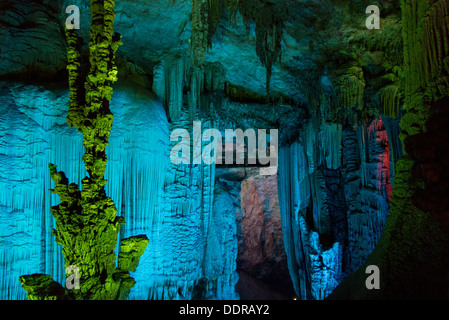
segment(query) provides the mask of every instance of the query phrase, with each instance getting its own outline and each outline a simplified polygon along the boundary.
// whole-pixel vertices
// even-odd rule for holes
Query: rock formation
[[[91,300],[104,299],[110,300],[119,299],[126,299],[135,282],[128,272],[136,271],[139,260],[149,242],[145,235],[121,239],[117,266],[115,252],[120,226],[125,223],[123,217],[117,216],[114,201],[105,192],[106,149],[111,131],[113,116],[109,108],[112,92],[111,84],[117,80],[117,68],[114,63],[114,57],[120,43],[120,35],[113,34],[114,12],[114,1],[103,2],[92,0],[91,5],[92,18],[90,31],[89,54],[90,69],[85,79],[82,79],[80,39],[74,29],[66,29],[68,47],[67,49],[70,96],[67,120],[69,126],[77,128],[83,135],[83,144],[85,151],[82,159],[88,174],[82,181],[82,189],[75,183],[70,183],[63,171],[57,171],[55,164],[49,163],[50,176],[56,186],[50,191],[59,196],[61,203],[51,208],[51,212],[56,221],[56,228],[52,230],[56,242],[63,247],[64,264],[67,269],[76,268],[77,287],[69,288],[64,292],[63,287],[46,275],[34,274],[21,276],[19,280],[27,294],[27,298],[32,300],[77,299]]]
[[[129,292],[129,299],[219,299],[258,298],[290,299],[293,294],[301,299],[356,298],[447,298],[448,238],[446,166],[448,73],[448,6],[445,0],[360,1],[266,0],[194,0],[120,1],[115,4],[114,30],[122,35],[123,45],[118,47],[118,37],[113,37],[111,18],[104,30],[94,28],[93,33],[107,31],[105,47],[95,46],[95,36],[88,45],[91,10],[96,11],[89,1],[5,0],[0,7],[0,101],[0,215],[1,299],[24,299],[26,295],[17,277],[37,272],[43,276],[22,279],[31,297],[60,297],[66,290],[54,282],[65,283],[65,266],[76,263],[67,257],[74,255],[70,246],[64,246],[65,257],[50,230],[56,229],[57,240],[65,245],[77,239],[71,235],[65,239],[61,222],[81,203],[63,201],[84,195],[104,203],[92,211],[108,212],[108,224],[118,243],[96,239],[104,245],[94,263],[101,281],[127,272],[137,282]],[[230,165],[173,164],[169,153],[178,142],[169,139],[175,129],[187,130],[192,138],[192,121],[201,121],[203,130],[216,127],[224,136],[225,129],[279,129],[279,159],[276,175],[262,176],[258,167]],[[80,7],[80,31],[64,33],[67,5]],[[371,264],[379,267],[381,274],[380,290],[367,290],[365,268]],[[366,7],[375,4],[380,8],[380,30],[366,28]],[[136,268],[136,260],[122,260],[144,250],[130,236],[137,234],[145,235],[149,240]],[[64,175],[52,168],[53,184],[47,165],[53,162]],[[117,269],[112,267],[113,255],[120,257]],[[85,104],[91,112],[91,117],[81,114]],[[59,223],[49,213],[52,206]],[[124,226],[114,216],[125,218]],[[63,199],[47,190],[54,189]],[[120,79],[113,84],[117,70]],[[84,137],[68,125],[78,128]],[[115,67],[110,63],[115,54]]]

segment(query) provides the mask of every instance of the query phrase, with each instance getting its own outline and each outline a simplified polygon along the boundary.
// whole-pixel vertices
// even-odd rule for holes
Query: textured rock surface
[[[447,164],[448,140],[445,124],[448,119],[448,107],[449,100],[445,98],[434,104],[431,108],[431,115],[426,125],[426,132],[409,137],[406,143],[406,151],[415,162],[412,170],[412,174],[414,178],[422,181],[426,184],[424,190],[419,190],[413,195],[412,199],[415,205],[422,210],[428,212],[447,229],[449,227],[448,200],[445,195],[448,188],[447,182],[448,178]]]
[[[117,210],[112,199],[106,195],[105,186],[108,181],[104,179],[107,161],[106,151],[114,118],[109,107],[113,90],[111,86],[117,79],[117,68],[115,64],[115,53],[121,43],[120,35],[114,34],[113,29],[115,14],[113,0],[102,1],[92,0],[89,49],[89,73],[82,69],[80,39],[75,30],[67,27],[65,31],[67,40],[67,64],[70,99],[67,120],[68,125],[77,129],[83,136],[83,145],[85,152],[82,159],[88,174],[82,180],[82,188],[77,184],[69,181],[63,171],[57,171],[56,165],[49,163],[50,176],[56,186],[50,192],[58,195],[61,202],[49,209],[55,220],[56,227],[52,231],[56,242],[61,245],[64,258],[64,266],[69,269],[75,268],[76,288],[67,288],[63,299],[74,300],[126,300],[135,282],[128,272],[136,270],[140,258],[148,244],[148,238],[144,235],[122,239],[120,246],[120,251],[117,265],[116,247],[121,225],[125,223],[123,217],[116,215]],[[42,274],[22,275],[19,279],[27,293],[28,298],[39,299],[37,290],[54,291],[54,283],[38,281],[34,289],[31,279],[42,280]],[[48,293],[43,291],[41,299],[48,299]]]
[[[287,258],[284,246],[278,198],[276,176],[261,176],[258,168],[216,168],[216,185],[227,193],[232,201],[229,205],[233,210],[236,221],[238,247],[237,264],[237,270],[239,274],[239,280],[236,287],[241,299],[291,299],[294,293],[287,265]]]
[[[236,267],[237,245],[235,215],[228,195],[217,190],[217,198],[214,203],[214,175],[212,166],[176,167],[168,159],[169,148],[168,125],[163,108],[147,90],[126,84],[117,87],[110,110],[115,114],[115,122],[108,147],[109,163],[105,174],[109,182],[106,191],[114,201],[118,209],[118,215],[123,215],[127,222],[122,229],[122,239],[136,233],[146,234],[150,240],[150,244],[141,258],[137,270],[131,274],[137,283],[129,295],[131,299],[156,298],[160,299],[191,298],[194,293],[197,298],[237,298],[234,288],[238,278],[235,272]],[[3,271],[6,275],[2,280],[2,297],[6,299],[24,298],[24,292],[17,280],[19,275],[41,271],[49,274],[60,283],[64,283],[64,271],[60,249],[53,241],[51,234],[53,220],[46,209],[58,202],[55,197],[44,197],[42,185],[50,187],[51,183],[44,164],[53,161],[58,161],[72,181],[80,181],[85,174],[81,161],[82,155],[82,139],[64,123],[68,95],[67,90],[54,88],[49,92],[42,87],[2,84],[2,97],[5,110],[2,133],[9,140],[3,140],[2,190],[8,191],[3,193],[1,217],[2,225],[2,255],[6,264]],[[191,181],[187,170],[195,170],[197,179]],[[185,120],[177,126],[189,128],[189,121]],[[11,219],[7,218],[13,213],[22,218]],[[36,155],[25,163],[23,159],[29,155]],[[42,219],[47,222],[41,229]],[[130,126],[139,132],[129,131]],[[34,195],[32,200],[26,195]]]
[[[391,207],[383,235],[373,253],[362,267],[354,273],[332,294],[332,298],[361,299],[394,299],[398,297],[405,299],[446,299],[448,290],[448,266],[447,253],[449,249],[448,233],[442,230],[446,220],[438,213],[445,210],[444,205],[436,212],[433,206],[427,205],[419,200],[420,194],[430,191],[435,186],[430,178],[433,174],[427,175],[422,165],[426,163],[421,156],[429,150],[432,133],[426,134],[426,124],[430,129],[436,120],[429,120],[431,106],[435,112],[439,105],[445,105],[443,97],[448,96],[447,67],[444,63],[449,54],[448,48],[442,44],[447,43],[447,26],[439,24],[449,11],[447,1],[402,1],[402,18],[404,29],[403,33],[405,53],[404,57],[405,81],[403,115],[400,124],[402,130],[399,135],[405,142],[407,154],[397,162],[395,179],[391,199]],[[380,290],[370,291],[363,289],[365,267],[371,264],[377,265],[383,273]],[[442,192],[447,193],[447,185],[441,184],[433,192],[436,196]],[[439,166],[442,158],[435,160],[430,158],[427,164],[430,168]],[[424,146],[420,141],[425,140],[429,143]],[[437,219],[431,218],[430,213]]]
[[[0,32],[0,44],[2,48],[8,48],[8,50],[2,50],[0,54],[2,62],[0,68],[0,75],[12,75],[20,73],[30,74],[40,73],[43,79],[52,76],[65,68],[66,58],[65,37],[60,28],[61,25],[56,18],[56,6],[47,5],[39,1],[33,2],[21,1],[9,2],[10,1],[1,3],[0,7],[1,13],[0,22],[3,27]]]
[[[203,164],[195,165],[175,165],[167,158],[167,167],[165,173],[163,186],[156,207],[158,214],[153,223],[152,230],[149,235],[150,243],[147,250],[148,254],[142,257],[138,270],[134,275],[137,282],[136,289],[131,292],[130,298],[141,299],[234,299],[238,298],[234,288],[238,278],[235,272],[235,267],[237,252],[235,217],[227,194],[216,189],[216,200],[214,197],[215,167]],[[193,128],[185,108],[179,120],[170,124],[171,128],[184,128],[191,132]],[[208,127],[206,119],[202,122],[204,130]],[[168,143],[170,148],[177,143],[173,141]],[[148,227],[148,223],[138,224],[143,227]],[[138,285],[141,278],[142,285]]]
[[[416,206],[431,213],[441,224],[447,224],[445,204],[444,160],[429,146],[444,137],[447,130],[434,119],[426,124],[432,106],[447,95],[447,26],[441,23],[448,14],[447,0],[375,1],[381,9],[381,30],[367,30],[365,10],[372,0],[350,1],[277,0],[264,2],[282,13],[282,39],[279,43],[276,33],[270,34],[273,46],[261,51],[260,35],[270,29],[260,25],[277,16],[259,9],[260,15],[221,9],[219,1],[207,1],[218,11],[211,14],[211,26],[203,25],[204,19],[192,5],[205,1],[118,1],[114,29],[122,34],[124,43],[116,53],[120,79],[125,81],[115,89],[111,109],[115,117],[108,148],[107,192],[127,222],[121,229],[122,239],[142,232],[151,240],[133,276],[137,281],[130,298],[237,298],[233,288],[238,279],[235,271],[240,263],[247,264],[239,286],[243,297],[256,297],[254,291],[266,291],[257,279],[274,259],[276,268],[281,265],[280,243],[274,191],[277,184],[285,257],[296,294],[303,299],[323,299],[342,281],[332,297],[382,297],[421,297],[427,294],[437,297],[447,294],[447,264],[442,257],[448,256],[447,238],[436,222],[409,202],[413,192]],[[67,174],[69,180],[80,184],[85,169],[67,165],[82,162],[82,141],[65,124],[68,98],[66,89],[47,80],[66,84],[64,22],[66,5],[73,4],[81,7],[81,34],[84,39],[82,58],[86,56],[90,16],[89,1],[7,0],[0,5],[1,38],[0,75],[4,81],[1,88],[0,149],[1,173],[0,214],[2,257],[1,297],[25,298],[15,275],[38,271],[63,281],[62,259],[50,233],[53,222],[48,209],[58,202],[47,190],[51,187],[46,164],[51,161]],[[200,119],[219,128],[279,128],[281,147],[277,181],[246,176],[246,170],[224,170],[206,166],[174,166],[169,159],[169,133],[174,127],[190,129],[192,119]],[[382,289],[388,283],[402,289],[366,293],[364,287],[366,259],[392,275],[383,278]],[[203,32],[205,37],[197,52],[203,65],[198,66],[190,60],[192,32]],[[267,52],[275,54],[280,45],[280,54],[271,66],[270,97],[266,97],[267,71]],[[410,139],[405,138],[425,131],[427,125],[429,133]],[[410,157],[402,158],[404,141]],[[247,0],[248,9],[255,3]]]
[[[368,127],[360,126],[355,129],[347,128],[343,129],[338,125],[322,125],[321,129],[315,129],[311,123],[305,128],[298,141],[292,145],[281,149],[280,158],[279,190],[282,221],[289,266],[296,292],[300,292],[301,298],[308,299],[323,299],[336,287],[347,274],[355,270],[366,260],[380,238],[388,212],[391,190],[390,145],[384,123],[380,120],[373,120]]]
[[[289,292],[290,280],[288,276],[287,264],[282,233],[281,219],[278,198],[278,189],[275,175],[270,176],[254,176],[242,181],[240,194],[241,200],[241,216],[238,220],[241,231],[239,242],[238,268],[248,274],[257,279],[262,280],[273,287],[277,287],[279,291]]]
[[[60,163],[59,168],[67,172],[68,180],[80,183],[86,172],[81,160],[83,154],[82,137],[65,123],[67,109],[68,91],[53,85],[51,91],[42,87],[18,84],[14,85],[2,83],[3,117],[1,122],[2,128],[2,159],[2,193],[1,219],[2,223],[1,248],[5,263],[2,280],[2,298],[9,299],[24,298],[24,293],[17,280],[20,275],[40,272],[48,274],[59,283],[64,283],[64,265],[60,247],[55,244],[51,231],[55,226],[49,208],[59,202],[55,195],[47,194],[52,185],[46,164],[50,162]],[[144,90],[125,86],[117,89],[111,109],[117,116],[118,121],[111,134],[112,143],[107,149],[116,157],[109,165],[105,177],[111,181],[106,191],[116,202],[119,213],[131,218],[134,209],[148,214],[140,219],[152,221],[154,203],[149,202],[151,197],[141,196],[141,208],[132,204],[132,193],[124,194],[122,188],[139,188],[143,194],[156,194],[162,183],[158,184],[156,177],[152,185],[138,187],[138,183],[129,180],[131,168],[129,164],[135,162],[139,159],[145,164],[144,168],[136,164],[132,169],[149,176],[157,176],[164,167],[154,153],[166,153],[168,135],[166,119],[162,106],[150,98],[151,94]],[[142,123],[140,134],[132,133],[132,140],[128,129],[132,122],[134,126]],[[133,225],[133,219],[128,219],[129,225]],[[128,203],[127,207],[122,208],[122,203]],[[14,261],[13,265],[6,261]]]

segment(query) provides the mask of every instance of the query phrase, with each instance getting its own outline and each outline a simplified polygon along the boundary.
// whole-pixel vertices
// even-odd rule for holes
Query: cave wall
[[[107,192],[127,222],[121,229],[121,239],[140,232],[151,240],[133,276],[137,282],[130,295],[130,299],[237,299],[236,284],[241,270],[244,290],[275,291],[265,284],[277,281],[292,287],[300,299],[421,296],[436,288],[429,296],[441,297],[446,289],[447,263],[438,258],[447,256],[447,238],[439,223],[446,225],[444,166],[438,151],[424,146],[444,144],[445,132],[442,122],[448,92],[448,57],[447,2],[442,0],[408,1],[376,1],[382,9],[382,31],[365,29],[365,8],[374,1],[275,1],[278,10],[269,11],[257,1],[247,1],[246,6],[223,8],[212,0],[212,23],[206,31],[194,1],[118,1],[115,30],[121,33],[125,44],[116,52],[120,79],[111,103],[114,123],[108,148]],[[1,102],[0,136],[1,182],[0,207],[2,273],[0,297],[4,299],[25,298],[16,277],[25,273],[44,272],[63,283],[62,256],[50,233],[54,223],[49,210],[58,200],[47,191],[51,186],[46,163],[55,162],[77,184],[85,174],[82,164],[82,138],[66,125],[67,95],[65,66],[64,9],[70,3],[81,8],[81,37],[88,40],[89,2],[85,1],[3,1],[0,7],[0,45],[9,49],[0,51]],[[174,128],[192,129],[192,120],[202,120],[204,128],[279,128],[281,143],[277,176],[242,175],[238,178],[231,172],[204,165],[174,165],[169,158],[170,148],[176,143],[168,138]],[[383,291],[373,292],[364,291],[364,267],[374,263],[391,276],[381,278]],[[193,53],[189,40],[194,32],[206,32],[208,43]],[[427,265],[431,273],[440,275],[424,286],[419,279],[427,279]],[[263,48],[263,34],[275,44]],[[272,21],[282,29],[271,30],[266,23]],[[260,17],[250,11],[255,8],[261,9]],[[426,122],[432,112],[434,121]]]
[[[142,257],[135,279],[139,283],[131,293],[130,298],[163,300],[180,299],[237,299],[238,295],[235,291],[235,285],[238,279],[236,272],[236,264],[237,248],[235,214],[229,205],[230,201],[229,196],[215,187],[215,166],[203,164],[174,164],[167,158],[167,168],[164,175],[162,191],[157,200],[156,209],[159,216],[153,222],[148,255]],[[192,153],[194,148],[194,140],[188,107],[184,106],[179,115],[179,120],[170,122],[170,133],[176,128],[188,130],[192,138],[190,142]],[[202,129],[205,130],[212,125],[210,119],[202,118]],[[165,152],[169,152],[178,141],[170,141]],[[145,227],[149,223],[139,222],[139,226]],[[157,155],[157,157],[167,157],[166,153]],[[131,226],[129,230],[133,231],[137,228]],[[140,198],[137,193],[137,203]]]
[[[124,216],[127,223],[122,228],[119,238],[125,238],[136,232],[147,235],[151,242],[140,260],[139,267],[133,275],[137,282],[130,295],[129,299],[224,299],[236,299],[235,286],[238,279],[236,272],[237,245],[235,215],[232,209],[226,210],[229,199],[226,193],[219,193],[214,199],[214,167],[205,165],[175,165],[169,161],[170,148],[175,143],[169,140],[170,125],[191,130],[188,112],[178,122],[168,123],[163,106],[151,92],[125,82],[117,87],[111,107],[116,123],[112,130],[108,150],[109,161],[105,177],[109,181],[106,191],[116,203],[118,214]],[[49,274],[61,283],[65,281],[64,265],[60,247],[53,241],[51,231],[55,226],[48,207],[59,203],[55,196],[46,193],[52,186],[45,164],[52,162],[61,163],[61,168],[68,173],[71,181],[80,181],[86,173],[81,161],[83,155],[82,138],[65,124],[66,104],[69,92],[64,88],[47,88],[28,85],[2,83],[2,106],[4,110],[4,119],[2,123],[2,202],[1,211],[2,231],[1,235],[2,277],[1,299],[25,299],[25,293],[17,279],[21,275],[39,272]],[[203,129],[207,129],[210,119],[203,121]]]
[[[375,119],[368,125],[355,128],[345,127],[335,124],[323,124],[321,129],[313,129],[305,128],[304,133],[295,144],[281,148],[278,183],[279,187],[281,213],[284,236],[284,241],[289,259],[289,266],[296,292],[304,299],[325,299],[346,275],[357,269],[369,256],[379,240],[388,214],[394,173],[392,167],[390,146],[386,127],[381,119]]]
[[[424,164],[430,168],[440,165],[440,160],[430,157],[424,163],[420,152],[426,153],[426,149],[431,148],[435,140],[424,138],[433,135],[430,131],[434,122],[428,120],[432,111],[434,118],[448,93],[447,78],[448,72],[446,63],[448,57],[447,42],[447,26],[442,23],[449,12],[447,1],[401,1],[403,28],[405,81],[403,115],[400,122],[401,131],[399,136],[404,142],[406,154],[397,162],[395,180],[393,186],[390,211],[382,237],[374,251],[363,266],[344,281],[332,294],[333,299],[446,299],[448,290],[448,266],[447,253],[449,249],[447,232],[444,228],[444,218],[438,213],[432,212],[432,206],[420,203],[419,198],[427,191],[431,190],[432,184],[419,168]],[[371,291],[362,289],[365,267],[371,264],[377,265],[382,271],[380,290]],[[447,192],[447,187],[438,184],[433,193]],[[441,208],[439,212],[445,212],[444,204]],[[444,137],[448,134],[440,132]]]
[[[48,192],[52,185],[47,169],[48,163],[61,163],[60,168],[67,172],[69,179],[78,183],[87,174],[81,160],[83,155],[82,138],[76,131],[67,126],[65,119],[67,112],[68,90],[57,84],[42,86],[6,83],[2,82],[2,94],[4,113],[2,120],[2,231],[1,235],[2,265],[2,299],[23,299],[25,292],[18,282],[19,275],[39,272],[48,274],[62,283],[65,276],[63,259],[60,246],[55,243],[51,231],[54,227],[54,220],[48,209],[59,202],[56,196]],[[107,147],[112,159],[107,167],[106,178],[110,181],[107,190],[117,204],[118,211],[128,218],[128,228],[138,230],[135,212],[145,212],[145,215],[138,214],[142,225],[151,226],[155,213],[156,198],[163,185],[161,174],[167,166],[166,162],[160,162],[158,154],[166,153],[168,134],[168,126],[163,108],[147,90],[127,87],[126,84],[117,90],[111,108],[119,121],[111,133],[111,145]],[[152,184],[143,183],[143,176],[151,177]],[[129,131],[130,126],[139,128],[139,135]],[[140,229],[145,233],[148,229],[144,227]],[[123,188],[129,190],[123,194]]]

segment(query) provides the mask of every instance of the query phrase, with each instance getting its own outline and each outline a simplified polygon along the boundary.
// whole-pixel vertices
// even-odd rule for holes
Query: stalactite
[[[166,66],[165,59],[162,60],[158,62],[157,62],[153,68],[153,82],[152,87],[153,91],[162,103],[163,103],[164,107],[166,107],[166,95],[165,97],[166,89],[166,82],[165,78],[166,74]]]
[[[206,55],[210,36],[209,35],[209,0],[192,0],[192,35],[190,39],[189,47],[191,60],[193,65],[199,67],[202,63]]]
[[[15,299],[25,299],[24,292],[17,280],[20,275],[37,272],[49,274],[60,283],[64,277],[64,263],[58,246],[51,235],[51,230],[54,226],[54,221],[50,213],[50,207],[57,203],[57,197],[48,193],[51,186],[51,180],[46,167],[48,162],[61,162],[61,168],[69,173],[70,180],[79,183],[87,171],[80,165],[83,154],[82,137],[65,125],[65,117],[68,97],[66,90],[57,90],[53,92],[43,91],[40,87],[18,85],[1,88],[4,97],[9,98],[1,104],[5,107],[4,117],[0,127],[2,137],[0,147],[3,155],[1,172],[2,186],[0,217],[3,226],[1,239],[6,245],[2,247],[0,255],[4,257],[2,271],[4,275],[3,281],[8,283],[9,292],[2,292],[1,299],[6,299],[4,293]]]
[[[429,104],[436,101],[440,98],[449,95],[449,83],[446,76],[437,76],[449,73],[449,66],[446,61],[449,54],[449,27],[443,23],[449,12],[447,1],[440,1],[426,0],[405,2],[402,6],[402,13],[404,29],[403,35],[404,41],[404,69],[406,74],[405,81],[405,93],[404,109],[405,113],[401,120],[401,139],[404,140],[406,136],[420,133],[425,131],[425,123],[429,115]]]
[[[380,106],[381,114],[388,116],[395,119],[399,117],[400,109],[400,96],[399,87],[396,85],[391,85],[381,89],[380,94]]]
[[[226,5],[228,9],[229,13],[229,19],[231,24],[235,23],[238,9],[239,1],[241,0],[227,0]]]
[[[212,39],[216,32],[220,23],[222,16],[223,18],[225,7],[228,3],[227,4],[227,0],[208,0],[208,32],[207,34],[208,48],[212,48]]]
[[[439,299],[447,297],[447,275],[448,261],[446,257],[448,250],[448,239],[437,222],[413,205],[411,198],[415,192],[420,192],[420,184],[410,175],[414,163],[406,153],[396,164],[393,190],[391,196],[390,209],[383,234],[375,250],[366,263],[377,265],[385,274],[383,282],[385,284],[377,293],[367,292],[357,298],[381,297],[385,299],[394,299],[398,297],[402,299]],[[430,104],[449,94],[447,59],[449,55],[447,43],[448,27],[444,22],[449,13],[448,3],[444,0],[413,0],[409,1],[401,1],[404,48],[404,63],[405,79],[403,115],[400,122],[401,132],[400,139],[406,143],[410,136],[414,136],[424,131],[429,114]],[[347,298],[355,297],[348,288],[358,284],[357,278],[362,278],[365,271],[362,267],[343,284],[339,291]]]
[[[393,119],[389,117],[385,116],[380,116],[383,122],[386,129],[390,146],[392,156],[392,160],[395,165],[399,159],[403,156],[403,149],[402,144],[399,138],[400,127],[399,125],[400,119]],[[393,176],[395,171],[395,166],[392,166]]]
[[[176,59],[169,64],[167,68],[168,73],[167,73],[165,78],[166,84],[165,88],[166,88],[165,96],[167,100],[169,115],[170,119],[176,121],[179,119],[182,105],[183,105],[183,86],[185,70],[184,65],[184,61],[181,57],[180,59]]]
[[[326,166],[330,169],[338,169],[341,165],[341,160],[342,152],[341,154],[342,134],[342,126],[338,124],[325,124],[321,127],[323,136],[321,140],[322,142],[321,149],[324,153],[323,157],[326,161]]]
[[[303,299],[321,299],[328,295],[338,283],[337,279],[341,278],[341,255],[338,242],[334,244],[334,248],[328,251],[322,247],[319,234],[327,234],[331,229],[324,178],[319,165],[321,161],[321,153],[318,147],[321,142],[315,124],[311,123],[304,129],[302,138],[288,147],[281,148],[280,156],[279,175],[278,179],[282,226],[290,273],[296,293]],[[329,259],[335,264],[322,264],[323,259],[329,260],[328,253],[335,256]],[[307,221],[307,210],[311,210],[311,220]],[[330,280],[325,284],[319,281],[324,278]]]
[[[367,130],[369,138],[373,131],[377,134],[376,135],[375,142],[381,145],[382,150],[377,157],[378,162],[377,173],[377,182],[376,186],[378,191],[381,192],[384,190],[388,200],[390,203],[392,188],[390,181],[391,176],[390,171],[390,148],[388,136],[386,131],[382,120],[378,119],[373,121]]]
[[[273,65],[280,58],[281,52],[281,42],[283,34],[284,23],[283,20],[286,15],[285,9],[281,2],[276,4],[266,1],[260,1],[256,0],[246,1],[239,1],[239,10],[248,26],[250,21],[255,22],[256,28],[256,53],[262,64],[266,69],[266,86],[267,94],[270,95],[270,82]]]
[[[256,53],[262,64],[266,69],[266,85],[267,95],[270,96],[270,84],[273,65],[280,58],[281,52],[281,43],[283,35],[284,23],[283,21],[286,15],[286,10],[283,3],[273,3],[268,1],[250,0],[192,0],[192,34],[189,45],[190,56],[192,60],[192,64],[197,67],[200,67],[206,56],[208,47],[212,47],[212,39],[219,25],[221,19],[226,9],[230,12],[231,21],[234,20],[237,10],[242,14],[247,30],[251,20],[256,23]]]
[[[160,159],[168,153],[166,147],[169,135],[167,120],[162,106],[158,103],[145,91],[141,89],[120,88],[119,92],[115,92],[111,107],[116,120],[112,131],[108,148],[109,159],[105,177],[108,181],[106,191],[115,202],[117,209],[117,214],[124,217],[126,222],[122,229],[124,237],[128,237],[135,233],[149,234],[160,221],[160,217],[157,209],[158,197],[164,184],[165,172],[169,159]]]
[[[332,77],[331,82],[336,88],[336,94],[332,97],[331,104],[331,114],[333,119],[343,122],[348,119],[352,119],[352,115],[358,110],[362,110],[365,106],[363,100],[365,87],[366,85],[362,69],[356,66],[352,66],[346,69],[337,71]]]
[[[190,115],[190,119],[193,121],[197,112],[202,113],[203,109],[202,104],[202,94],[204,91],[204,70],[194,67],[191,72],[190,83],[190,90],[188,94],[188,102]]]
[[[283,22],[281,17],[277,15],[276,9],[271,5],[265,5],[260,8],[262,10],[257,15],[258,19],[256,21],[256,52],[262,63],[262,65],[266,67],[266,86],[267,94],[270,95],[270,83],[273,65],[280,57],[281,49],[281,43],[283,32]]]
[[[313,221],[313,227],[317,230],[319,234],[326,234],[331,232],[331,227],[330,222],[329,211],[327,201],[328,201],[326,192],[325,187],[325,183],[323,175],[320,169],[309,176],[311,188],[311,197],[313,205],[312,211]]]
[[[165,299],[163,300],[200,298],[205,299],[236,299],[235,286],[238,278],[235,273],[237,249],[234,211],[226,208],[226,196],[220,193],[215,200],[214,188],[215,182],[215,166],[203,164],[177,165],[169,162],[164,173],[164,181],[162,191],[158,196],[157,211],[160,216],[158,224],[154,225],[153,231],[149,233],[150,243],[148,253],[140,264],[137,273],[133,275],[138,282],[136,289],[131,294],[131,298]],[[170,122],[170,132],[179,127],[188,130],[192,138],[192,123],[190,119],[190,110],[185,106],[181,111],[180,120]],[[194,118],[200,119],[203,131],[213,126],[209,117],[199,118],[198,111]],[[173,141],[166,147],[169,149],[178,142]],[[139,282],[140,278],[147,280]]]
[[[304,126],[297,141],[289,146],[281,148],[278,185],[284,237],[290,272],[296,293],[303,299],[324,299],[341,282],[346,275],[360,266],[373,250],[381,235],[389,209],[389,201],[391,193],[391,181],[390,168],[392,164],[387,130],[379,118],[365,125],[350,129],[334,123],[321,123],[318,116],[314,116]],[[327,280],[320,283],[319,278]],[[326,258],[329,263],[323,263]]]
[[[348,207],[348,227],[350,262],[349,270],[355,270],[364,262],[379,240],[383,229],[388,212],[391,193],[391,172],[390,167],[395,165],[391,159],[388,136],[381,120],[374,120],[367,126],[360,126],[355,133],[346,132],[344,138],[343,153],[343,176],[347,177],[345,181],[345,194]]]
[[[153,89],[156,94],[165,107],[170,121],[178,122],[184,102],[188,104],[191,122],[200,117],[206,117],[211,115],[211,108],[215,104],[221,104],[220,99],[216,99],[215,92],[224,89],[224,69],[219,63],[204,63],[200,66],[192,65],[183,52],[176,52],[176,53],[168,55],[155,65],[153,72]],[[185,91],[187,92],[186,97],[183,96]]]
[[[185,86],[188,82],[188,78],[190,73],[190,64],[189,62],[182,52],[175,52],[175,53],[165,56],[160,62],[156,64],[153,70],[153,89],[154,91],[165,107],[169,119],[173,121],[178,121],[180,116],[182,105],[183,107],[183,91]]]
[[[281,212],[281,220],[288,265],[296,293],[303,299],[322,299],[328,295],[338,283],[337,279],[341,279],[341,251],[339,242],[334,243],[330,249],[325,249],[321,244],[319,233],[311,230],[313,226],[306,221],[307,201],[299,200],[305,197],[301,190],[301,182],[297,180],[303,170],[298,169],[306,163],[304,151],[296,143],[289,147],[280,148],[279,185],[279,200]],[[306,169],[306,180],[310,180]],[[313,191],[309,193],[315,199]]]

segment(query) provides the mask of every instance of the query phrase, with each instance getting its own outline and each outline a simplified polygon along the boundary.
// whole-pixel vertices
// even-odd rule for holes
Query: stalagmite
[[[17,279],[20,275],[38,272],[51,275],[53,279],[61,283],[65,281],[64,262],[60,246],[55,243],[51,231],[54,227],[54,219],[48,210],[59,202],[58,197],[47,192],[53,186],[46,166],[48,162],[60,163],[59,169],[66,172],[69,180],[76,183],[81,183],[81,179],[87,174],[82,162],[83,153],[82,136],[66,125],[65,120],[67,109],[68,91],[64,89],[47,91],[40,87],[18,85],[1,88],[5,111],[0,126],[2,134],[0,146],[4,155],[0,172],[2,187],[0,213],[2,229],[0,240],[3,244],[0,254],[3,263],[1,279],[8,291],[1,291],[1,298],[25,299],[25,293]],[[116,122],[111,132],[110,144],[107,148],[109,159],[105,177],[108,181],[106,191],[116,203],[119,215],[123,215],[127,220],[122,233],[123,238],[139,233],[150,234],[153,224],[157,225],[159,217],[155,207],[163,185],[165,169],[168,163],[160,160],[161,156],[167,153],[168,127],[163,107],[154,100],[146,91],[128,87],[118,87],[110,106]],[[130,126],[136,126],[136,131],[129,131]]]

